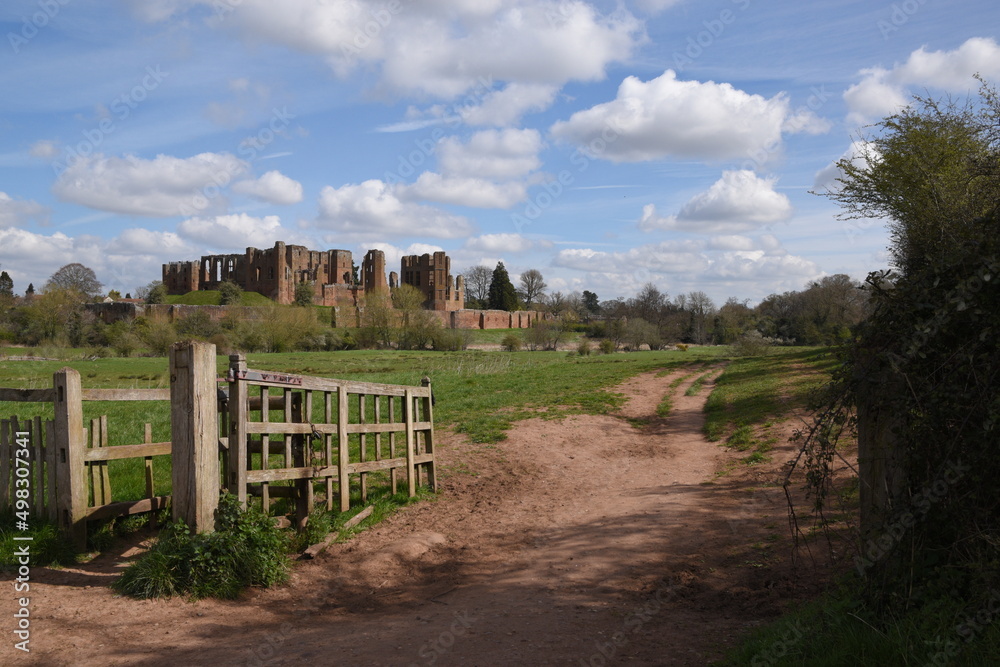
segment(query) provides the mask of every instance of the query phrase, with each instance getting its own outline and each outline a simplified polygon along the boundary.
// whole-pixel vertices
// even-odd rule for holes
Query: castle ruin
[[[264,250],[250,247],[242,254],[208,255],[197,261],[172,262],[162,266],[162,280],[169,294],[181,294],[201,290],[217,290],[223,282],[231,281],[246,291],[257,292],[281,304],[293,304],[297,286],[304,283],[313,286],[313,304],[328,306],[357,306],[364,293],[387,290],[400,284],[410,284],[421,290],[425,296],[425,308],[437,311],[453,311],[463,309],[465,299],[463,279],[460,275],[456,280],[450,273],[450,260],[444,252],[403,257],[400,274],[391,273],[387,282],[385,256],[381,250],[369,250],[364,257],[357,279],[351,251],[345,250],[312,251],[302,246],[277,242],[273,248]]]

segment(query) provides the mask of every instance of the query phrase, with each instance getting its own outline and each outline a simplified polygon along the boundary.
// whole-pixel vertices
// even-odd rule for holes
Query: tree
[[[584,289],[582,296],[582,303],[584,308],[589,314],[594,315],[599,314],[600,310],[599,300],[597,294]]]
[[[709,325],[716,311],[715,306],[710,297],[702,291],[693,291],[686,296],[687,311],[690,315],[689,337],[695,344],[704,344],[708,342],[709,336]]]
[[[512,311],[517,310],[518,304],[516,292],[514,287],[509,278],[509,276],[503,262],[498,262],[497,266],[493,271],[488,293],[488,308],[498,310]]]
[[[117,290],[113,289],[108,292],[108,298],[112,299],[112,301],[117,301],[121,299],[121,293]]]
[[[29,283],[25,293],[25,300],[30,301],[35,297],[35,289],[33,283]]]
[[[167,294],[166,286],[160,281],[153,281],[144,288],[137,289],[137,293],[140,294],[140,298],[144,298],[146,304],[160,304],[165,303]],[[143,292],[145,293],[145,297],[141,296]]]
[[[521,274],[519,281],[520,287],[520,294],[524,301],[526,308],[530,309],[532,304],[542,296],[547,286],[543,279],[542,273],[535,269],[529,269]]]
[[[13,281],[5,269],[0,275],[0,296],[11,297],[13,296]]]
[[[243,289],[237,284],[230,280],[226,280],[219,285],[220,305],[239,305],[242,299]]]
[[[97,279],[93,270],[79,263],[71,263],[60,268],[50,277],[45,287],[45,291],[62,290],[73,290],[89,298],[102,292],[102,284]]]
[[[471,306],[481,308],[488,305],[489,293],[490,284],[492,280],[493,272],[486,266],[479,265],[467,270],[463,275],[465,280],[466,300],[467,304]]]
[[[873,125],[875,136],[861,136],[859,157],[841,159],[837,164],[842,174],[835,186],[820,193],[841,205],[840,218],[845,220],[887,218],[892,241],[891,252],[895,265],[902,270],[913,268],[912,263],[932,261],[965,242],[982,237],[982,220],[1000,207],[1000,159],[998,155],[1000,108],[996,93],[983,84],[979,102],[969,101],[962,105],[916,97],[913,105]]]

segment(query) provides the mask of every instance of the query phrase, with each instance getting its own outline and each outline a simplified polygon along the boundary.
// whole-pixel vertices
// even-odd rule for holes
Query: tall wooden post
[[[216,378],[216,348],[214,344],[197,341],[182,341],[171,346],[169,355],[171,387],[172,467],[173,492],[172,496],[173,518],[184,522],[197,533],[215,530],[215,515],[219,498],[219,443]]]
[[[230,493],[235,494],[241,505],[246,506],[247,496],[247,483],[248,457],[246,424],[248,417],[248,394],[246,382],[240,380],[241,374],[247,370],[246,357],[241,354],[234,354],[229,357],[229,418],[229,453],[227,457],[227,485]]]
[[[428,390],[428,396],[423,399],[422,418],[430,424],[430,429],[424,432],[424,453],[434,455],[433,408],[433,395],[431,387],[431,379],[425,375],[421,382],[422,386]],[[436,492],[438,489],[434,458],[431,461],[425,464],[428,475],[428,483],[431,489]]]
[[[88,493],[85,470],[86,433],[83,426],[82,395],[80,375],[76,370],[67,367],[56,372],[53,377],[55,394],[54,405],[54,443],[56,448],[57,490],[57,514],[60,527],[70,538],[75,548],[83,551],[86,547],[86,515],[88,500]]]

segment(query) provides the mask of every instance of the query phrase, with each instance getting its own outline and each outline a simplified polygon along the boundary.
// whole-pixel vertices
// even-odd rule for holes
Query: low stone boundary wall
[[[132,319],[142,316],[151,317],[163,317],[172,322],[186,317],[197,312],[207,313],[213,321],[219,321],[232,312],[247,318],[256,317],[256,309],[252,307],[238,306],[184,305],[158,304],[152,305],[116,302],[87,304],[86,309],[108,324],[118,321]],[[428,311],[438,318],[444,328],[457,329],[529,329],[538,319],[552,319],[552,314],[536,311],[515,311],[462,309],[454,311]],[[335,326],[356,327],[358,322],[357,309],[350,306],[338,306]]]

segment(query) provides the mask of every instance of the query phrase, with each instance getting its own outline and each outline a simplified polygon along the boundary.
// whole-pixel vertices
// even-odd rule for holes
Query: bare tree
[[[465,280],[466,302],[475,302],[471,304],[480,307],[484,307],[489,297],[489,288],[493,275],[493,270],[481,265],[468,269],[463,275]]]
[[[45,287],[45,291],[64,290],[74,290],[86,296],[93,296],[100,293],[103,285],[97,279],[93,270],[79,263],[71,263],[60,268],[50,277]]]
[[[529,269],[521,274],[519,281],[520,285],[519,292],[525,304],[525,308],[530,308],[533,302],[537,301],[544,293],[547,286],[543,279],[542,274],[536,269]]]
[[[690,334],[693,341],[698,344],[705,344],[709,337],[709,324],[717,309],[710,297],[702,291],[693,291],[687,295],[687,310],[691,315],[691,323]]]

